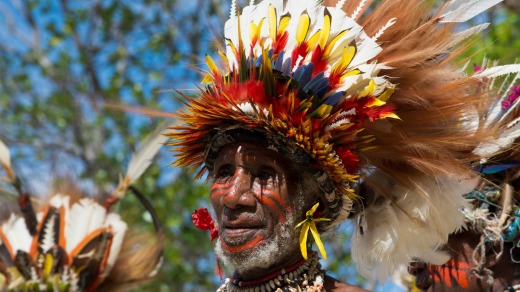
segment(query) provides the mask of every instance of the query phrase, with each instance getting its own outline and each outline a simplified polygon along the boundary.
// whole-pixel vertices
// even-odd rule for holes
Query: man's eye
[[[225,178],[233,176],[233,170],[231,166],[230,165],[226,165],[221,167],[220,167],[217,173],[216,178]]]
[[[268,180],[276,177],[276,172],[273,170],[269,168],[265,168],[258,171],[257,176],[260,180]]]

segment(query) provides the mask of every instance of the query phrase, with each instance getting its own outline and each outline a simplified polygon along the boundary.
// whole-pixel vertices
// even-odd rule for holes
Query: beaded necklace
[[[250,281],[243,281],[237,278],[233,279],[227,278],[224,283],[217,290],[217,292],[283,292],[301,291],[304,292],[316,292],[323,291],[324,277],[324,272],[321,268],[317,252],[311,251],[308,260],[304,260],[258,280]]]

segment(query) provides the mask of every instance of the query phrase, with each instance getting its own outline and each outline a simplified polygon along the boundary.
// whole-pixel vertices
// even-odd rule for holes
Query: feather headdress
[[[39,205],[38,212],[34,211],[31,201],[27,194],[20,193],[21,216],[13,212],[7,221],[0,226],[0,290],[17,291],[21,290],[40,291],[93,291],[100,287],[109,287],[114,288],[137,283],[152,277],[159,267],[162,256],[161,237],[158,222],[154,222],[159,235],[155,243],[151,244],[128,235],[127,231],[128,227],[118,214],[110,211],[110,206],[123,197],[132,183],[144,172],[164,141],[165,137],[157,133],[153,138],[147,140],[132,158],[127,174],[120,185],[113,194],[109,196],[104,205],[69,188],[53,192],[53,196],[45,203]],[[10,181],[18,181],[11,168],[8,148],[0,140],[1,164]],[[133,262],[133,258],[141,258],[141,263],[130,267],[125,264]],[[125,265],[124,271],[117,265]]]
[[[475,125],[471,117],[480,114],[491,100],[490,91],[475,92],[482,75],[467,76],[451,63],[463,50],[463,39],[482,30],[484,25],[461,32],[454,32],[456,23],[465,21],[501,1],[451,1],[434,14],[419,0],[402,1],[388,0],[370,9],[371,1],[326,1],[327,7],[317,0],[294,1],[265,0],[257,4],[251,3],[239,13],[233,0],[231,15],[224,28],[226,50],[219,52],[222,66],[218,67],[210,56],[205,56],[209,71],[202,81],[204,85],[198,98],[183,96],[188,110],[177,115],[184,124],[172,128],[170,145],[178,151],[176,165],[197,168],[199,176],[212,169],[215,156],[221,146],[235,141],[236,137],[225,133],[231,129],[242,129],[256,135],[260,132],[268,138],[269,147],[298,160],[302,151],[309,157],[308,166],[319,170],[316,182],[329,187],[323,188],[330,209],[337,210],[338,200],[342,209],[330,217],[332,225],[339,223],[348,216],[355,217],[357,224],[352,246],[354,259],[365,275],[378,274],[382,279],[401,263],[405,264],[415,257],[441,262],[449,258],[438,250],[449,234],[463,225],[463,217],[458,210],[465,202],[461,195],[474,187],[475,175],[467,163],[476,157],[472,150],[484,139],[493,135],[494,128]],[[367,177],[362,179],[365,190],[355,193],[352,188],[361,175]]]

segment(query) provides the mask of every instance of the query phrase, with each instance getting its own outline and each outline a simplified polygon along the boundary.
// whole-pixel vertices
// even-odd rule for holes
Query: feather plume
[[[238,0],[232,0],[230,10],[230,19],[233,19],[237,17],[237,5],[236,1]]]
[[[456,34],[453,41],[452,40],[452,45],[455,45],[464,40],[474,35],[476,35],[480,33],[484,30],[489,26],[489,23],[483,23],[485,24],[478,25],[470,28],[466,30],[460,32]]]
[[[465,22],[495,5],[503,1],[504,0],[474,0],[470,1],[466,0],[451,0],[443,10],[444,13],[439,17],[441,23],[456,22]]]
[[[338,9],[342,9],[345,4],[346,0],[339,0],[336,5],[335,7]]]
[[[10,152],[8,148],[3,142],[4,141],[0,140],[0,165],[6,174],[8,179],[12,182],[14,182],[16,178],[14,172],[12,171],[10,157]]]
[[[25,221],[23,217],[17,216],[12,212],[8,220],[2,224],[1,229],[5,236],[8,240],[11,246],[28,253],[31,247],[32,237],[29,232],[25,224]]]
[[[162,129],[160,129],[153,134],[142,142],[137,152],[133,155],[128,167],[128,170],[126,176],[129,177],[131,182],[133,182],[139,178],[142,174],[151,164],[153,158],[168,139],[169,138],[162,134],[164,133]]]
[[[372,38],[374,42],[378,40],[383,34],[387,29],[396,23],[396,18],[392,18],[382,27],[381,28]]]
[[[126,192],[127,188],[142,175],[145,170],[151,165],[153,159],[160,149],[168,139],[168,137],[164,135],[163,129],[157,130],[143,141],[137,151],[132,157],[130,161],[126,175],[120,182],[113,194],[118,199],[122,198]]]
[[[8,148],[3,142],[4,141],[0,140],[0,163],[1,163],[3,167],[9,168],[11,167],[10,158],[10,152]]]
[[[354,11],[350,17],[350,18],[355,19],[360,15],[364,8],[367,3],[367,0],[361,0],[355,11]]]
[[[493,67],[484,70],[478,73],[473,75],[474,77],[481,78],[487,77],[488,78],[492,78],[501,76],[514,73],[519,73],[520,71],[520,64],[513,64],[509,65],[505,65]]]
[[[119,218],[121,217],[117,214],[111,213],[106,216],[105,225],[110,226],[112,230],[113,234],[112,245],[111,243],[109,258],[108,256],[107,264],[106,268],[103,274],[103,277],[106,277],[114,266],[114,265],[120,254],[121,249],[127,228],[128,228],[126,223]]]
[[[368,197],[369,206],[357,216],[357,227],[352,239],[352,257],[362,275],[370,277],[374,274],[381,282],[401,265],[405,265],[417,259],[434,264],[442,264],[449,259],[449,255],[444,251],[438,249],[447,242],[448,235],[457,230],[464,224],[464,215],[458,210],[467,204],[462,195],[472,190],[478,180],[474,179],[459,181],[448,177],[436,178],[423,178],[416,182],[413,189],[397,182],[386,175],[376,171],[368,179],[377,183],[378,187],[372,195]],[[443,202],[443,206],[437,206],[432,202]]]

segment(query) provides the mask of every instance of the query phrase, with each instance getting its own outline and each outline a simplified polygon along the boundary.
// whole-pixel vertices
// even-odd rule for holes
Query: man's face
[[[225,146],[220,151],[214,165],[214,179],[211,189],[210,198],[216,214],[219,232],[219,240],[216,248],[218,256],[228,265],[234,268],[240,273],[245,273],[256,268],[268,268],[301,256],[299,250],[299,230],[294,230],[294,226],[305,217],[304,213],[312,204],[310,195],[304,196],[301,186],[297,186],[297,179],[290,161],[274,151],[246,142],[240,142]]]

